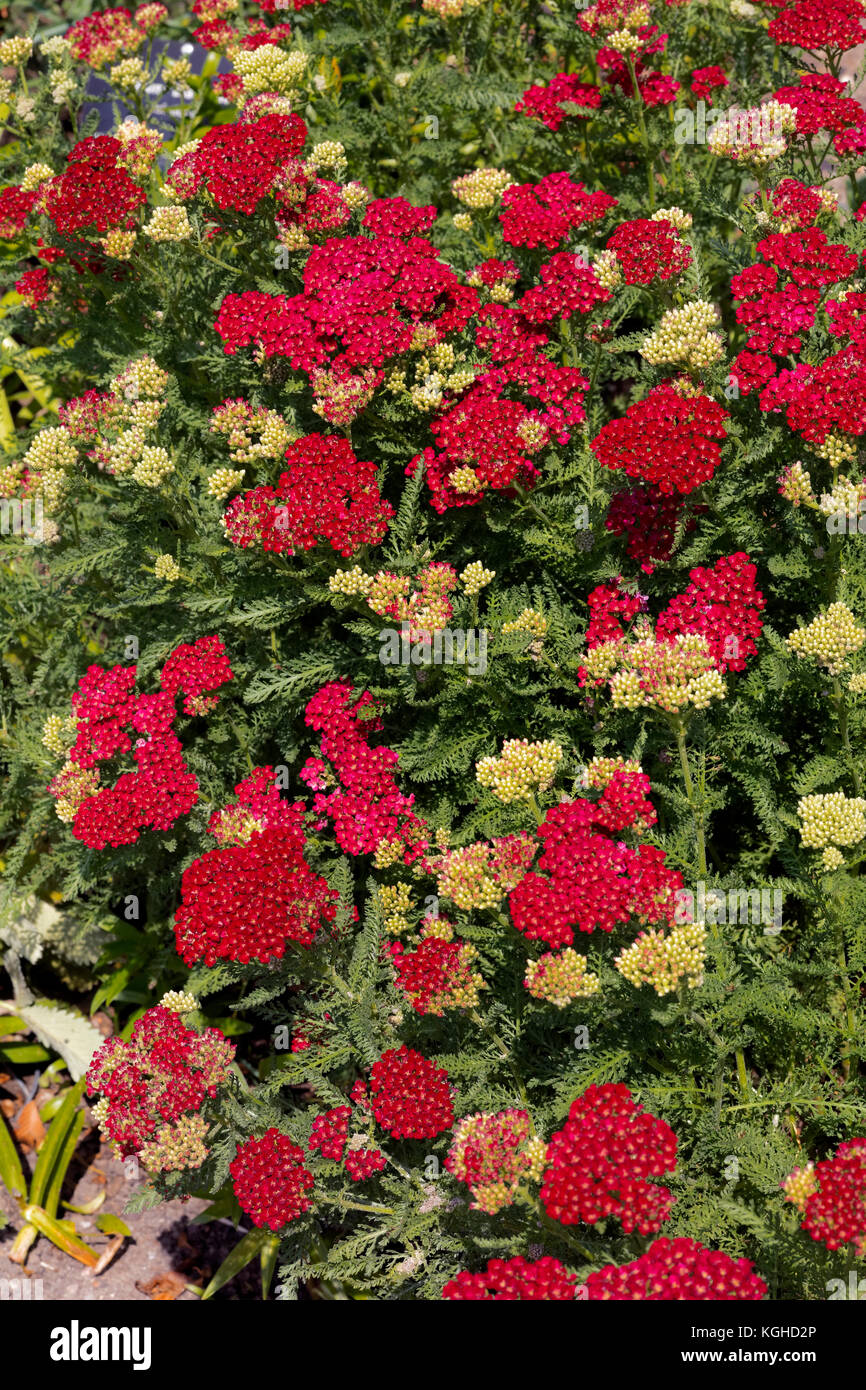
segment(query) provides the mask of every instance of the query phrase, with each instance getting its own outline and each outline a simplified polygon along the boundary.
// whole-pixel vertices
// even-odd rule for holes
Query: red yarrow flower
[[[859,1258],[866,1252],[866,1137],[858,1137],[840,1145],[831,1158],[819,1162],[815,1165],[814,1178],[817,1189],[806,1198],[802,1228],[832,1252],[850,1243]]]
[[[589,118],[601,105],[601,91],[597,86],[585,84],[572,74],[558,73],[547,85],[537,84],[527,89],[515,105],[515,112],[540,120],[553,132],[557,132],[563,121],[569,118]]]
[[[225,513],[224,524],[229,540],[243,548],[258,542],[264,550],[291,555],[311,549],[324,540],[340,555],[351,557],[361,545],[379,545],[395,512],[379,491],[375,463],[358,460],[347,440],[339,436],[314,434],[295,441],[286,451],[287,470],[281,474],[277,487],[260,486],[235,498]]]
[[[177,950],[188,966],[200,960],[210,967],[220,958],[245,963],[255,959],[263,964],[283,956],[290,942],[308,948],[322,926],[334,920],[336,892],[305,863],[304,805],[300,802],[284,809],[287,822],[251,832],[247,844],[232,844],[207,852],[184,871],[181,887],[182,900],[174,918]]]
[[[387,1049],[371,1069],[370,1078],[371,1108],[376,1120],[396,1138],[432,1138],[453,1126],[454,1116],[447,1072],[404,1044],[401,1049]]]
[[[286,115],[268,114],[256,120],[240,120],[230,125],[218,125],[208,130],[194,150],[175,161],[168,172],[167,182],[181,197],[189,197],[206,188],[218,209],[234,211],[251,216],[263,198],[273,192],[285,167],[303,148],[308,133],[304,122],[296,113]]]
[[[596,929],[607,932],[636,918],[643,923],[672,923],[677,890],[682,887],[681,875],[667,868],[664,850],[641,844],[636,851],[602,833],[615,825],[619,831],[628,824],[649,823],[654,815],[644,796],[621,795],[622,780],[616,777],[596,804],[587,798],[550,807],[537,833],[543,848],[533,870],[527,872],[508,897],[513,925],[529,939],[546,941],[554,950],[573,945],[575,930],[592,934]],[[633,786],[643,794],[647,787],[640,782]]]
[[[801,135],[812,135],[824,130],[840,132],[850,126],[859,124],[864,115],[862,107],[855,99],[841,95],[848,90],[847,84],[826,73],[805,73],[800,75],[797,87],[783,87],[774,93],[774,100],[794,108],[797,114],[797,133]]]
[[[354,1182],[364,1181],[375,1173],[384,1169],[387,1163],[385,1156],[379,1149],[356,1148],[349,1151],[346,1155],[344,1166],[345,1171]]]
[[[783,10],[769,23],[768,32],[778,45],[798,46],[810,51],[826,49],[847,50],[863,43],[866,38],[866,30],[863,26],[863,9],[857,0],[797,0]]]
[[[681,238],[675,226],[665,220],[635,219],[621,224],[607,241],[606,248],[616,254],[626,284],[648,286],[656,279],[666,281],[682,274],[692,261],[691,249]]]
[[[323,1158],[330,1158],[337,1162],[342,1160],[348,1137],[348,1127],[352,1112],[351,1106],[341,1106],[330,1110],[315,1118],[308,1144],[310,1151],[319,1151]]]
[[[674,1198],[668,1189],[646,1180],[675,1169],[677,1140],[670,1127],[635,1103],[628,1088],[618,1083],[601,1086],[592,1085],[572,1103],[564,1128],[553,1135],[548,1148],[548,1163],[540,1198],[549,1216],[565,1225],[595,1224],[613,1215],[628,1233],[636,1229],[642,1236],[658,1230],[669,1217]]]
[[[307,1194],[315,1184],[313,1174],[304,1167],[304,1150],[275,1128],[269,1128],[260,1139],[252,1138],[237,1146],[237,1155],[230,1165],[233,1188],[240,1206],[257,1227],[268,1226],[275,1233],[304,1214],[313,1205]]]
[[[535,248],[541,245],[554,249],[576,228],[602,219],[608,210],[617,205],[617,200],[604,192],[587,193],[582,184],[573,182],[566,171],[550,173],[534,184],[512,184],[502,194],[500,219],[504,241],[512,245]]]
[[[708,1249],[693,1239],[682,1237],[672,1239],[665,1237],[655,1240],[645,1254],[622,1266],[608,1265],[586,1278],[586,1298],[591,1301],[619,1300],[668,1301],[760,1301],[767,1292],[767,1286],[755,1272],[751,1261],[744,1258],[736,1259],[722,1252]]]
[[[374,853],[382,841],[403,843],[406,864],[424,856],[427,847],[426,826],[413,810],[414,796],[402,794],[393,777],[399,760],[396,751],[386,747],[369,747],[370,736],[382,728],[369,691],[358,695],[350,684],[335,681],[321,688],[306,706],[305,722],[320,733],[323,758],[310,758],[301,770],[301,779],[316,791],[313,808],[321,826],[331,819],[338,846],[351,855]]]
[[[16,185],[11,185],[0,190],[0,239],[13,240],[23,228],[32,209],[37,196],[36,191],[26,191]]]
[[[601,465],[654,485],[664,496],[677,492],[687,495],[713,476],[720,461],[720,441],[727,438],[723,423],[730,413],[708,396],[677,391],[675,382],[665,381],[651,390],[647,397],[629,407],[625,416],[608,422],[590,444]]]
[[[45,212],[60,233],[66,235],[85,230],[101,233],[124,222],[147,199],[144,190],[131,178],[122,164],[123,146],[115,137],[105,135],[88,138],[75,145],[69,155],[65,173],[45,181],[40,194]]]
[[[576,1298],[577,1279],[558,1261],[548,1255],[533,1263],[518,1255],[510,1260],[492,1259],[481,1273],[475,1274],[463,1270],[443,1287],[442,1300],[465,1301],[497,1300],[512,1301],[572,1301]]]
[[[698,633],[705,637],[711,657],[719,670],[744,671],[747,659],[757,653],[756,642],[762,631],[761,612],[767,603],[755,583],[757,569],[745,552],[737,552],[717,560],[713,568],[697,567],[690,571],[690,583],[684,593],[673,598],[657,619],[655,627],[657,636],[672,636],[685,633]]]
[[[729,81],[724,69],[717,65],[694,69],[691,75],[691,90],[696,97],[705,101],[708,105],[712,105],[711,93],[714,89],[729,86]],[[784,100],[780,96],[779,100]]]
[[[135,1024],[129,1041],[112,1036],[97,1049],[87,1071],[88,1094],[100,1093],[104,1102],[103,1130],[117,1145],[121,1158],[135,1156],[184,1116],[201,1110],[207,1099],[216,1097],[218,1086],[227,1081],[236,1047],[217,1028],[208,1028],[200,1035],[185,1025],[177,1013],[160,1005],[147,1010]]]

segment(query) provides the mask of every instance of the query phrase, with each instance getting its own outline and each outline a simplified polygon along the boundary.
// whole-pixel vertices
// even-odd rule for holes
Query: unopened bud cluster
[[[154,1138],[143,1144],[137,1155],[146,1171],[155,1174],[199,1168],[207,1157],[209,1151],[205,1142],[209,1127],[208,1123],[201,1114],[181,1115],[174,1124],[167,1124],[158,1130]]]
[[[647,983],[661,996],[676,990],[682,980],[692,989],[702,984],[706,949],[706,932],[700,924],[694,923],[675,927],[667,934],[659,930],[641,932],[632,945],[621,952],[614,962],[615,967],[626,980],[637,988]]]
[[[476,779],[482,786],[490,788],[494,796],[505,804],[531,800],[535,792],[549,789],[563,756],[561,745],[552,740],[530,743],[527,739],[505,740],[500,757],[484,757],[476,763]]]
[[[586,958],[572,948],[568,947],[558,953],[548,952],[537,959],[528,961],[524,982],[526,988],[533,997],[563,1008],[576,999],[591,997],[600,991],[600,978],[588,970]]]
[[[514,181],[505,169],[486,167],[474,170],[455,179],[451,186],[455,198],[465,206],[473,210],[488,208],[494,206],[504,191]]]
[[[52,714],[47,719],[43,727],[42,743],[55,757],[66,758],[77,737],[77,721],[71,717]]]
[[[785,1194],[785,1198],[800,1212],[804,1212],[808,1198],[818,1190],[818,1183],[814,1163],[810,1161],[803,1167],[795,1169],[784,1179],[780,1185]]]
[[[644,341],[640,349],[641,356],[652,365],[679,364],[695,369],[707,368],[724,354],[721,336],[716,332],[710,331],[719,321],[718,311],[711,302],[696,299],[681,308],[672,309],[665,313],[655,330]]]
[[[225,401],[212,412],[211,431],[226,438],[232,462],[245,464],[259,460],[275,460],[283,458],[287,447],[296,437],[296,433],[278,411],[265,407],[252,407],[243,397]]]
[[[160,1006],[171,1011],[182,1015],[196,1011],[199,1005],[196,997],[188,991],[171,990],[165,993],[159,1001]]]
[[[154,565],[154,574],[156,578],[168,582],[175,582],[181,578],[181,570],[173,556],[167,552],[163,552],[156,557]]]
[[[822,494],[818,502],[818,510],[825,516],[834,518],[840,515],[844,518],[853,517],[858,526],[866,493],[866,481],[854,482],[845,475],[840,475],[829,493]]]
[[[713,699],[725,699],[725,683],[712,658],[706,639],[698,633],[676,634],[672,640],[658,639],[649,631],[635,641],[618,641],[603,643],[589,651],[584,658],[585,669],[594,680],[607,680],[614,707],[621,708],[655,707],[667,713],[676,714],[687,708],[706,709]]]
[[[502,627],[502,634],[517,633],[525,633],[537,638],[542,638],[548,633],[548,621],[544,615],[534,608],[524,608],[517,617],[504,623]]]
[[[414,910],[410,885],[401,882],[396,885],[379,885],[379,893],[385,927],[392,934],[399,934],[410,928],[409,914]]]
[[[786,151],[788,142],[785,137],[795,134],[797,129],[797,111],[786,104],[771,100],[763,105],[729,113],[716,122],[707,137],[707,146],[712,155],[725,157],[761,168],[781,157]]]
[[[819,457],[827,461],[835,469],[856,460],[858,451],[857,439],[831,430],[823,442],[814,446],[815,451]]]
[[[236,51],[233,56],[235,70],[243,81],[245,94],[253,94],[261,92],[287,94],[294,92],[303,81],[308,65],[308,55],[299,51],[287,52],[274,45],[265,45],[256,49]]]
[[[241,486],[245,475],[245,470],[237,469],[220,468],[210,475],[207,485],[207,493],[213,498],[219,501],[224,500]]]
[[[454,1128],[454,1138],[444,1165],[452,1175],[469,1186],[473,1196],[472,1208],[492,1215],[513,1204],[522,1180],[539,1180],[544,1170],[547,1145],[532,1134],[531,1120],[525,1111],[511,1109],[494,1114],[478,1113],[464,1117]]]
[[[840,866],[841,860],[838,850],[831,852],[837,846],[847,847],[856,844],[866,836],[866,800],[860,797],[848,798],[841,792],[811,794],[800,799],[797,807],[800,824],[801,841],[804,847],[825,850],[824,865],[828,870]]]
[[[505,895],[513,890],[526,872],[535,852],[535,845],[525,834],[500,838],[491,843],[479,842],[444,853],[436,865],[438,894],[465,911],[497,907]]]
[[[143,227],[143,234],[158,243],[181,242],[191,239],[192,229],[186,208],[182,206],[162,206],[153,209],[150,219]]]
[[[465,592],[469,597],[474,597],[495,578],[495,572],[487,569],[477,560],[470,563],[460,574],[460,579]]]
[[[786,467],[777,479],[780,495],[797,507],[804,505],[815,507],[817,503],[812,488],[811,476],[799,460]]]
[[[650,220],[655,221],[667,221],[682,233],[692,228],[693,222],[692,215],[675,204],[671,207],[660,209],[653,213]]]
[[[586,784],[589,788],[603,790],[608,786],[617,773],[641,774],[642,770],[640,763],[618,757],[595,757],[588,763],[586,771]]]
[[[824,614],[819,614],[810,624],[791,633],[787,640],[789,646],[800,658],[811,658],[826,669],[830,675],[838,675],[848,668],[847,657],[861,648],[866,640],[866,630],[858,626],[853,613],[844,603],[834,602]]]
[[[19,67],[26,63],[32,54],[33,44],[31,39],[22,35],[17,35],[0,41],[0,65]]]

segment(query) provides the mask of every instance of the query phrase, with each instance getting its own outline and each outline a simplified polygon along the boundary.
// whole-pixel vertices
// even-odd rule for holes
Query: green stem
[[[862,781],[854,757],[849,734],[847,705],[844,692],[838,677],[833,678],[833,697],[836,704],[840,739],[848,761],[856,796],[860,797],[862,793]]]
[[[834,913],[838,964],[842,983],[846,1029],[846,1036],[843,1047],[841,1067],[844,1080],[847,1082],[851,1079],[852,1069],[856,1080],[857,1070],[857,1061],[853,1058],[853,1069],[851,1056],[856,1024],[849,983],[848,964],[843,927],[840,915]]]
[[[655,211],[656,197],[654,169],[654,163],[650,150],[649,142],[644,113],[644,105],[638,82],[634,64],[631,54],[625,54],[626,60],[632,84],[637,113],[641,139],[645,151],[647,166],[648,192],[650,212]]]
[[[688,759],[686,743],[686,725],[680,716],[673,725],[676,737],[680,763],[686,794],[692,813],[696,836],[698,855],[698,867],[700,876],[705,879],[707,875],[707,857],[702,803],[696,797]],[[714,935],[718,935],[716,924],[710,923]]]

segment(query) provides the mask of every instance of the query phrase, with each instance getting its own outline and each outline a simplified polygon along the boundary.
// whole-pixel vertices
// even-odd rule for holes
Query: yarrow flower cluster
[[[572,1103],[565,1126],[553,1135],[547,1150],[548,1163],[540,1196],[548,1215],[565,1225],[594,1224],[612,1215],[628,1233],[636,1229],[642,1236],[655,1231],[669,1218],[674,1198],[667,1188],[646,1180],[675,1169],[677,1140],[669,1126],[637,1105],[624,1084],[592,1085]]]
[[[527,1261],[524,1257],[518,1256],[506,1261],[496,1258],[490,1260],[484,1271],[475,1275],[465,1270],[444,1285],[441,1299],[459,1301],[503,1300],[510,1301],[572,1301],[576,1298],[577,1279],[554,1257],[546,1256],[534,1262]]]
[[[662,1237],[653,1242],[645,1254],[623,1266],[608,1265],[586,1278],[586,1298],[592,1301],[612,1300],[679,1301],[760,1301],[767,1294],[767,1285],[754,1270],[752,1262],[744,1258],[735,1259],[723,1252],[708,1249],[695,1240],[685,1237]]]
[[[454,1138],[444,1165],[455,1178],[469,1186],[473,1196],[472,1208],[493,1215],[514,1202],[521,1183],[539,1179],[545,1163],[546,1145],[534,1135],[527,1111],[509,1109],[495,1114],[479,1113],[462,1118],[454,1127]]]
[[[304,1167],[304,1150],[273,1126],[258,1139],[252,1137],[237,1146],[237,1155],[230,1165],[233,1190],[240,1206],[257,1227],[268,1227],[275,1232],[302,1216],[313,1205],[308,1195],[314,1184],[313,1174]]]
[[[373,1066],[370,1073],[368,1105],[378,1123],[396,1138],[432,1138],[450,1128],[454,1121],[451,1092],[447,1072],[404,1044],[398,1049],[387,1049]]]
[[[630,406],[624,416],[606,424],[590,444],[599,462],[611,470],[624,470],[629,477],[640,479],[657,487],[662,494],[690,493],[702,483],[712,478],[720,462],[720,442],[727,438],[724,423],[729,413],[711,398],[700,393],[687,394],[677,389],[677,383],[668,381],[653,388],[645,399]]]
[[[515,112],[540,120],[553,132],[558,131],[563,122],[570,118],[586,118],[601,106],[601,92],[598,87],[581,82],[576,75],[558,73],[546,84],[535,84],[525,91],[515,106]]]
[[[826,287],[850,276],[857,269],[857,256],[840,243],[831,243],[823,232],[814,226],[800,230],[772,233],[758,243],[757,250],[762,259],[732,278],[731,291],[740,302],[736,311],[737,321],[747,329],[746,349],[756,353],[797,354],[802,350],[802,333],[814,325],[816,311]]]
[[[616,536],[627,535],[627,554],[638,562],[645,573],[652,573],[657,562],[670,558],[683,506],[681,498],[663,494],[655,485],[639,485],[616,492],[611,499],[604,527]],[[694,529],[694,519],[686,522],[686,530]]]
[[[756,586],[757,568],[745,552],[740,551],[719,558],[712,567],[696,567],[689,572],[689,584],[683,593],[674,597],[660,615],[656,623],[656,633],[660,635],[697,634],[705,639],[714,663],[721,672],[745,670],[747,659],[757,654],[757,642],[762,630],[762,613],[766,602],[762,593]]]
[[[802,1228],[831,1252],[850,1244],[858,1258],[866,1252],[866,1138],[860,1137],[841,1144],[830,1158],[794,1171],[782,1184],[787,1200],[791,1201],[803,1215]]]
[[[308,759],[301,771],[301,779],[315,791],[313,810],[322,826],[331,820],[338,846],[351,855],[374,853],[382,843],[400,843],[406,864],[426,852],[426,828],[413,809],[414,797],[402,794],[393,778],[399,756],[388,747],[370,748],[369,738],[381,728],[369,691],[357,696],[353,686],[336,681],[322,688],[306,706],[306,723],[321,734],[321,758]]]
[[[660,218],[638,219],[622,223],[608,239],[602,264],[607,270],[601,281],[612,289],[620,278],[628,285],[648,286],[657,279],[663,282],[679,277],[690,266],[692,255],[690,247],[682,240],[678,228],[671,222]]]
[[[277,487],[261,486],[234,499],[224,517],[224,527],[230,540],[243,549],[256,542],[266,551],[291,554],[311,549],[324,540],[341,555],[350,556],[363,544],[378,544],[385,534],[394,509],[380,495],[375,464],[358,460],[347,440],[339,437],[315,434],[299,439],[286,450],[287,470],[281,474]]]
[[[575,929],[589,934],[597,929],[607,932],[635,917],[643,923],[673,924],[676,891],[683,885],[679,874],[666,868],[664,851],[645,844],[634,850],[604,833],[612,823],[618,832],[639,818],[641,806],[620,801],[616,792],[632,774],[618,773],[596,803],[587,798],[562,802],[548,810],[536,834],[543,848],[532,870],[524,874],[508,898],[513,925],[529,939],[542,939],[554,949],[573,945]]]
[[[621,610],[629,617],[636,615],[638,603],[621,594],[618,586],[598,588],[589,597],[591,619],[587,634],[587,653],[580,671],[581,684],[591,680],[598,684],[607,683],[615,706],[633,709],[643,706],[656,707],[671,715],[689,708],[705,708],[713,698],[725,698],[726,690],[722,675],[729,670],[744,671],[747,658],[755,654],[762,627],[761,613],[766,601],[755,585],[756,568],[744,551],[721,557],[712,569],[697,567],[691,571],[688,589],[671,600],[657,620],[653,631],[644,619],[628,638],[616,616]]]
[[[314,1120],[308,1144],[310,1151],[319,1151],[322,1157],[344,1164],[345,1171],[354,1182],[362,1181],[386,1167],[387,1160],[379,1149],[365,1149],[363,1136],[359,1134],[349,1137],[349,1128],[353,1111],[350,1105],[337,1107],[317,1116]]]
[[[136,667],[117,666],[107,671],[95,665],[82,677],[71,701],[78,734],[64,766],[47,788],[55,800],[60,818],[72,823],[73,835],[91,849],[135,843],[143,829],[166,830],[191,810],[198,800],[198,782],[184,762],[181,744],[173,730],[177,714],[174,701],[178,693],[185,692],[184,710],[189,714],[209,712],[217,700],[210,692],[233,678],[221,640],[215,635],[178,647],[167,660],[160,675],[162,690],[156,695],[135,694]],[[99,764],[131,751],[138,770],[123,772],[113,786],[100,788]],[[133,746],[128,732],[131,728],[140,735]]]
[[[116,1146],[121,1158],[136,1156],[151,1175],[199,1167],[207,1155],[208,1122],[199,1112],[229,1078],[235,1047],[216,1027],[199,1034],[181,1023],[180,1012],[188,1012],[189,996],[167,996],[155,1007],[147,1010],[134,1026],[128,1043],[117,1037],[109,1038],[96,1052],[87,1071],[88,1094],[100,1093],[102,1098],[95,1110],[100,1127]]]
[[[220,958],[245,963],[256,959],[263,964],[283,956],[290,942],[308,948],[320,929],[334,920],[336,892],[305,863],[304,802],[287,803],[279,796],[272,767],[262,767],[235,787],[239,801],[214,815],[208,828],[225,843],[201,856],[184,872],[181,884],[182,900],[175,917],[176,949],[188,965],[200,960],[210,967]]]
[[[502,194],[500,219],[503,238],[510,245],[532,248],[545,246],[552,250],[559,246],[574,229],[601,220],[618,201],[604,192],[587,193],[582,184],[573,182],[566,171],[547,174],[535,184],[511,184]]]
[[[470,943],[459,941],[448,941],[432,935],[424,938],[414,951],[406,952],[400,942],[393,942],[386,948],[394,967],[396,986],[409,1000],[417,1013],[441,1017],[450,1009],[474,1009],[479,1001],[479,991],[486,987],[483,977],[473,968],[478,952]]]

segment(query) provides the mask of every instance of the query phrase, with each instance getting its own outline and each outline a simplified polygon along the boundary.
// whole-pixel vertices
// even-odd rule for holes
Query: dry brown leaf
[[[44,1140],[46,1133],[46,1129],[40,1117],[38,1107],[34,1099],[23,1106],[17,1117],[13,1129],[15,1136],[24,1147],[36,1150]]]
[[[8,1119],[12,1119],[18,1109],[18,1103],[13,1100],[5,1100],[0,1100],[0,1112]]]
[[[147,1283],[136,1282],[136,1288],[154,1301],[172,1301],[178,1298],[183,1292],[185,1288],[185,1282],[182,1276],[173,1271],[168,1271],[156,1276]]]

